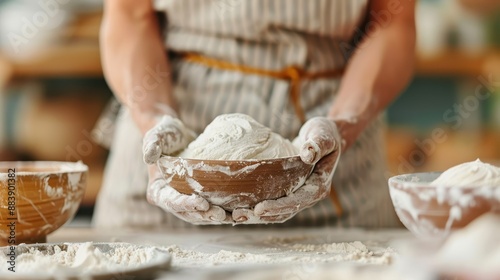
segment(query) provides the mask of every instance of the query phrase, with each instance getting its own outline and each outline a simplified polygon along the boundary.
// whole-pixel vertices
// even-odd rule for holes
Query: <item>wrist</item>
[[[352,123],[366,124],[380,111],[378,98],[372,91],[366,90],[358,90],[354,91],[340,90],[337,97],[331,107],[328,113],[328,117],[335,120],[340,120]]]
[[[138,127],[141,131],[143,135],[151,129],[160,121],[162,117],[166,115],[170,116],[174,118],[178,118],[177,112],[169,106],[164,104],[157,104],[147,109],[134,108],[130,108],[131,114],[134,121]]]
[[[368,124],[367,118],[359,116],[345,115],[341,115],[339,116],[328,116],[328,119],[334,122],[339,132],[341,145],[343,151],[344,151],[351,147]]]
[[[340,100],[336,100],[328,114],[328,118],[332,120],[336,123],[342,138],[349,143],[347,143],[348,148],[357,138],[377,113],[377,103],[375,98],[367,98],[359,102],[355,99],[349,98],[351,99]]]

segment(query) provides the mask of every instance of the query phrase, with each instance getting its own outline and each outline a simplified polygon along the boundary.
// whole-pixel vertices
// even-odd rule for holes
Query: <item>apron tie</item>
[[[179,54],[185,61],[200,64],[212,68],[223,70],[234,71],[246,74],[259,75],[289,81],[290,85],[289,95],[296,114],[302,124],[305,123],[306,119],[305,114],[300,102],[301,90],[301,82],[304,80],[309,80],[325,78],[337,78],[342,76],[344,69],[336,69],[317,72],[306,72],[298,66],[290,66],[280,70],[270,70],[247,66],[233,63],[208,57],[195,53],[188,52]]]
[[[343,209],[341,204],[337,193],[335,189],[335,187],[332,183],[329,196],[331,201],[332,202],[339,218],[340,217],[343,215]]]

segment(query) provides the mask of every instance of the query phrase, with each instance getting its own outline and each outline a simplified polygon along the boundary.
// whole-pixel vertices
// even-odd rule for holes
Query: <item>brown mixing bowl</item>
[[[303,185],[306,179],[313,170],[314,165],[305,164],[298,156],[284,158],[264,160],[248,160],[244,161],[232,160],[207,160],[185,159],[167,156],[162,156],[157,163],[164,177],[174,189],[184,194],[191,194],[196,193],[208,200],[212,204],[220,206],[229,211],[239,208],[245,208],[252,207],[264,200],[274,199],[282,197]]]
[[[2,226],[0,230],[0,246],[23,243],[45,242],[48,234],[54,231],[73,218],[83,198],[86,182],[88,167],[82,163],[58,162],[0,162],[0,218]]]
[[[473,186],[467,187],[445,186],[431,186],[430,183],[438,177],[441,173],[417,173],[395,176],[389,179],[389,185],[390,195],[398,217],[408,230],[418,237],[424,238],[445,237],[454,229],[462,228],[481,215],[488,212],[500,212],[500,186]]]

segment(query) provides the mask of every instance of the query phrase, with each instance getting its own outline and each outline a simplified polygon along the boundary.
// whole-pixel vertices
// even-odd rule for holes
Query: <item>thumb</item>
[[[337,128],[334,122],[326,118],[314,118],[304,125],[304,131],[300,130],[304,135],[305,140],[300,150],[300,156],[303,162],[309,164],[315,164],[322,158],[335,150],[339,149],[339,144],[340,136]]]
[[[152,164],[156,162],[158,160],[162,153],[162,144],[163,146],[162,140],[159,136],[156,131],[152,130],[154,131],[148,131],[145,136],[143,140],[143,158],[144,162],[148,164]]]

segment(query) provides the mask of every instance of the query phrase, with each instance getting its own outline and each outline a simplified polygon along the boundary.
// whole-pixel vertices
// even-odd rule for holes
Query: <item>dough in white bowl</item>
[[[451,168],[442,173],[438,178],[431,183],[431,185],[436,186],[472,187],[488,186],[495,187],[500,187],[500,168],[490,164],[484,163],[478,159],[475,161],[469,162],[458,165]]]

